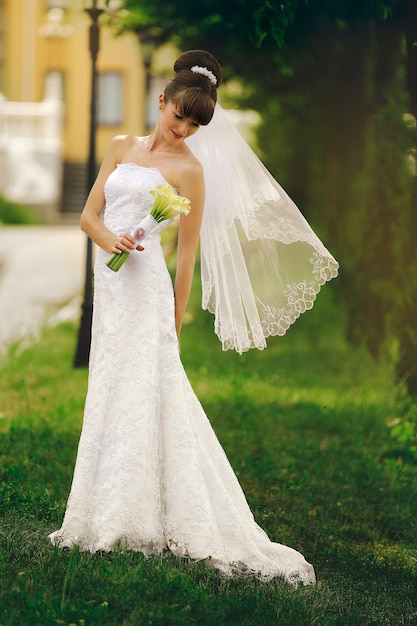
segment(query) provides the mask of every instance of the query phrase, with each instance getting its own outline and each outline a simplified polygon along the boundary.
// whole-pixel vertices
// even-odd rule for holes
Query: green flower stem
[[[116,272],[119,271],[122,266],[130,254],[126,252],[122,252],[120,253],[113,253],[106,262],[106,265],[111,269]]]
[[[136,241],[137,246],[144,238],[147,233],[151,232],[158,222],[150,213],[143,218],[138,226],[132,234]],[[114,253],[107,259],[106,264],[109,268],[116,272],[119,271],[122,266],[128,257],[130,253],[123,252],[119,253]]]
[[[135,239],[137,244],[159,223],[182,213],[187,214],[190,210],[190,201],[186,198],[177,195],[170,184],[159,184],[149,192],[154,196],[154,202],[150,213],[146,215],[132,234]],[[121,253],[114,253],[107,259],[106,264],[109,268],[116,272],[120,269],[130,253],[123,252]]]

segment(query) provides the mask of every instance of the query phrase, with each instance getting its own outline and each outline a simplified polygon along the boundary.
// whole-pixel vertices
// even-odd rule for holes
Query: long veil
[[[338,264],[313,231],[295,204],[277,182],[251,149],[230,120],[226,112],[217,104],[212,121],[187,140],[187,144],[203,165],[206,189],[206,197],[200,241],[202,290],[202,307],[215,315],[215,329],[224,350],[233,349],[240,353],[252,348],[264,349],[269,336],[284,335],[288,328],[304,311],[311,309],[322,284],[337,276]]]

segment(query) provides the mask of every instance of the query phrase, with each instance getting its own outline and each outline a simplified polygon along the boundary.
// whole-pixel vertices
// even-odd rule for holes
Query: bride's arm
[[[190,199],[191,210],[188,215],[181,215],[178,237],[177,265],[174,289],[175,301],[175,319],[177,335],[180,335],[183,318],[189,297],[193,276],[196,254],[202,219],[205,194],[203,170],[198,162],[182,176],[178,189],[180,195]]]
[[[110,253],[124,251],[129,252],[135,248],[135,240],[128,232],[118,236],[111,232],[101,221],[100,217],[105,205],[104,186],[108,177],[120,161],[130,137],[118,136],[113,138],[105,156],[96,179],[88,197],[80,219],[80,225],[82,230],[100,247]]]

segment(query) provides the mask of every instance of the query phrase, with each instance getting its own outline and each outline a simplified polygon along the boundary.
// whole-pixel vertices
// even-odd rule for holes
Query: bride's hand
[[[118,235],[116,240],[111,249],[111,252],[115,252],[118,253],[122,252],[126,252],[130,253],[132,250],[136,249],[140,251],[144,250],[143,246],[137,244],[137,243],[133,236],[129,233],[125,232]]]

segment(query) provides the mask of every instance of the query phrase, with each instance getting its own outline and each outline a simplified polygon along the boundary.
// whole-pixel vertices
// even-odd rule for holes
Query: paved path
[[[45,322],[66,318],[77,318],[80,314],[81,297],[83,288],[86,246],[86,237],[77,226],[0,226],[0,352],[4,351],[10,343],[32,336]]]

